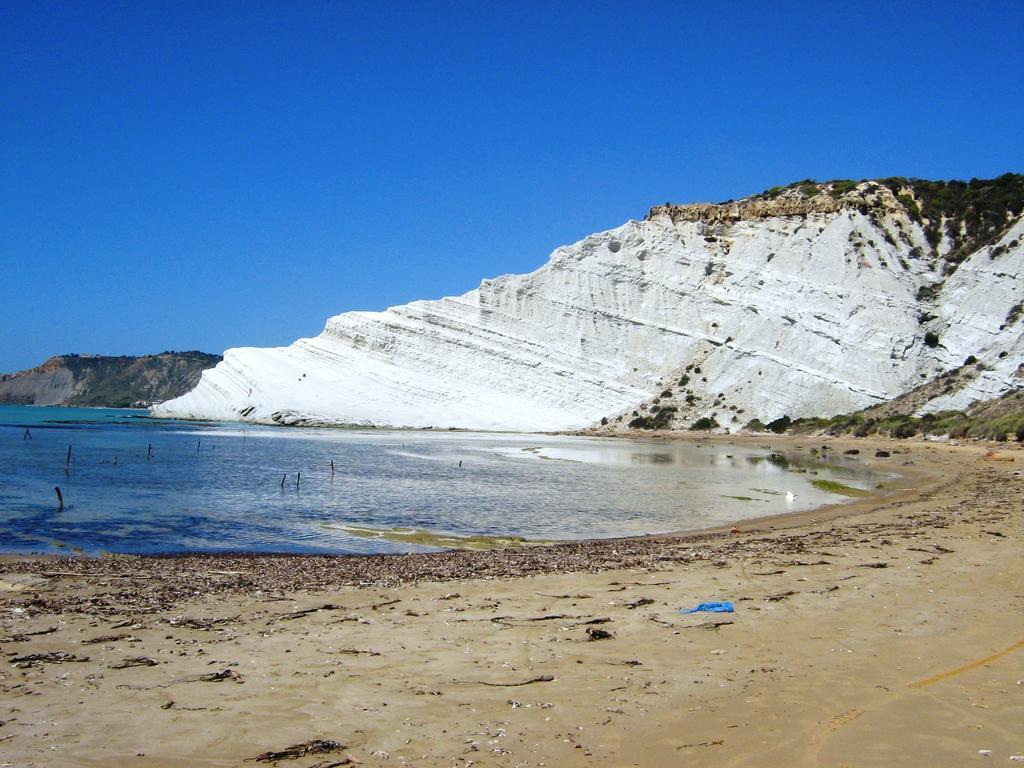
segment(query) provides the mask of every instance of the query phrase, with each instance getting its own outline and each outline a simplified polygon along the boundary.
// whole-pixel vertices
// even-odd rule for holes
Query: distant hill
[[[156,355],[135,356],[65,355],[51,357],[38,367],[12,374],[0,375],[0,403],[8,404],[113,407],[147,407],[153,403],[177,397],[189,391],[197,385],[203,370],[211,368],[221,361],[221,356],[195,351],[176,352],[167,351]]]

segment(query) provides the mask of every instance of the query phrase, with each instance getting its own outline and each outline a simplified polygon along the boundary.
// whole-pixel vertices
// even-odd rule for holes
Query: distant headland
[[[154,355],[132,356],[111,356],[68,354],[51,357],[37,367],[11,374],[0,375],[0,404],[111,407],[148,407],[154,403],[183,395],[197,385],[203,370],[211,368],[221,361],[221,356],[197,351],[167,351]]]

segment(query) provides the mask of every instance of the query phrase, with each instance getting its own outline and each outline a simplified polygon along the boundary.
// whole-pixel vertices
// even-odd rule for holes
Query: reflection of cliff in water
[[[770,453],[766,455],[745,456],[746,460],[750,465],[758,465],[765,462],[769,463],[784,469],[789,469],[792,464],[798,464],[799,459],[791,460],[782,454],[776,453]],[[808,467],[817,462],[805,462]]]
[[[834,460],[832,456],[827,455],[815,456],[790,455],[774,452],[762,455],[746,455],[739,457],[729,454],[712,455],[707,458],[707,463],[717,466],[734,466],[742,460],[753,466],[768,464],[784,471],[808,472],[826,468],[843,470],[853,468]],[[630,462],[635,465],[674,465],[678,463],[687,463],[683,459],[672,452],[652,451],[630,453]]]
[[[849,476],[856,475],[865,468],[855,459],[828,451],[823,451],[819,454],[807,456],[800,454],[785,454],[774,452],[763,455],[750,455],[743,457],[747,463],[754,466],[766,463],[785,471],[801,473],[818,474],[819,471],[824,470]]]
[[[670,465],[675,463],[675,456],[667,452],[646,452],[642,453],[631,453],[631,462],[634,464],[649,464]]]

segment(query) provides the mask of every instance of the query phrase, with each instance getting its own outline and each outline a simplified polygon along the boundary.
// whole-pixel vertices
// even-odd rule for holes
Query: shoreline
[[[326,751],[280,762],[295,768],[357,764],[372,766],[652,766],[962,766],[989,749],[999,762],[1024,752],[1018,726],[1024,715],[1020,678],[1024,576],[1019,555],[1024,537],[1024,451],[1015,446],[935,446],[899,441],[912,452],[881,459],[879,466],[906,467],[916,488],[891,488],[891,495],[766,522],[745,530],[565,543],[525,549],[355,556],[178,556],[91,560],[64,558],[0,560],[0,750],[16,766],[243,766],[265,754],[307,744]],[[735,612],[683,614],[679,610],[710,600],[732,600]]]
[[[255,590],[304,590],[354,586],[392,588],[410,584],[502,578],[524,578],[547,574],[569,574],[650,567],[681,547],[696,561],[740,554],[751,537],[785,534],[805,535],[811,528],[873,515],[914,502],[921,503],[959,483],[961,476],[950,476],[935,459],[955,457],[977,460],[992,449],[986,445],[938,445],[886,439],[857,439],[831,441],[844,450],[847,443],[870,450],[889,449],[888,458],[864,460],[869,468],[895,475],[899,467],[898,482],[869,495],[808,510],[751,518],[700,529],[622,537],[551,541],[545,544],[489,549],[446,549],[430,552],[321,554],[279,552],[191,552],[100,556],[52,554],[0,554],[0,576],[37,571],[69,577],[136,579],[158,583],[160,589],[139,588],[154,611],[172,605],[179,590],[192,595],[193,571],[202,570],[215,578],[197,578],[207,595],[240,594]],[[757,437],[721,436],[717,439],[669,433],[661,439],[748,445],[759,442]],[[765,448],[793,453],[805,449],[806,440],[784,436]],[[905,464],[907,454],[924,458],[924,464]],[[1011,448],[1007,453],[1024,461],[1024,450]]]
[[[876,488],[863,495],[829,503],[810,509],[735,519],[707,527],[599,538],[524,540],[526,546],[554,546],[564,544],[588,544],[602,542],[628,542],[637,540],[687,538],[724,533],[738,529],[744,532],[800,527],[808,520],[834,519],[861,511],[896,496],[912,497],[932,475],[915,467],[912,460],[896,461],[897,457],[909,455],[912,449],[933,449],[940,446],[963,448],[971,446],[952,446],[932,441],[895,440],[890,438],[824,438],[812,435],[809,442],[805,436],[774,435],[774,445],[764,445],[765,435],[699,435],[695,433],[663,432],[614,435],[596,435],[574,432],[561,433],[515,433],[530,435],[608,438],[653,442],[682,442],[697,445],[737,445],[798,454],[815,447],[804,448],[804,443],[826,441],[834,455],[850,448],[872,452],[879,449],[890,451],[889,461],[882,464],[866,455],[850,459],[862,468],[878,472],[892,479],[884,489]],[[222,558],[291,558],[402,557],[412,553],[307,553],[283,551],[238,551],[220,552],[183,551],[140,554],[113,552],[98,555],[56,552],[0,553],[0,564],[25,560],[84,560],[181,558],[185,557]],[[518,538],[517,534],[491,534],[487,538]],[[458,549],[445,548],[438,551],[414,554],[434,555]],[[494,549],[515,549],[513,545]]]
[[[911,457],[921,452],[941,448],[970,450],[981,446],[953,446],[941,442],[901,440],[879,437],[875,438],[825,437],[818,435],[722,435],[700,436],[693,433],[654,433],[653,439],[671,442],[677,441],[728,445],[732,444],[798,453],[828,445],[830,453],[842,455],[844,450],[855,449],[865,451],[854,460],[864,468],[885,473],[894,479],[883,489],[874,489],[867,495],[827,504],[811,509],[743,519],[704,529],[689,530],[657,535],[662,536],[680,536],[728,532],[735,527],[744,532],[798,528],[812,521],[833,520],[872,509],[882,503],[911,499],[941,484],[933,468],[917,465]],[[888,451],[890,455],[880,459],[868,455],[878,450]],[[645,439],[645,435],[622,435],[621,439]]]
[[[553,541],[543,545],[489,549],[449,549],[431,552],[320,554],[281,552],[184,552],[157,554],[100,556],[49,554],[0,554],[0,572],[30,570],[43,563],[58,564],[80,574],[126,579],[142,570],[159,570],[162,578],[175,581],[177,573],[194,566],[238,576],[236,581],[220,579],[204,584],[211,594],[229,594],[254,589],[302,589],[304,584],[320,589],[335,586],[388,587],[434,581],[469,581],[482,578],[522,578],[544,573],[560,573],[642,567],[676,547],[711,550],[730,550],[747,536],[802,530],[811,525],[843,520],[916,499],[924,500],[955,480],[944,477],[933,467],[901,464],[914,448],[938,450],[938,446],[886,439],[857,438],[847,441],[832,441],[845,449],[847,443],[871,450],[890,449],[889,459],[860,460],[870,469],[896,474],[896,464],[901,471],[892,485],[869,495],[812,509],[733,521],[709,527],[616,538]],[[730,444],[755,444],[759,436],[720,435],[718,439],[679,433],[666,435],[661,439]],[[782,436],[768,449],[797,453],[807,440]],[[945,446],[953,454],[981,455],[981,446]],[[165,590],[157,602],[165,605],[170,599]],[[291,573],[290,578],[282,580],[280,570]]]

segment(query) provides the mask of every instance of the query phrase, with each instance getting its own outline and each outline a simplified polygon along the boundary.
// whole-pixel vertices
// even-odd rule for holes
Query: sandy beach
[[[6,558],[0,561],[0,760],[3,766],[385,766],[960,766],[1024,756],[1024,561],[1021,556],[1024,453],[1018,446],[772,437],[771,444],[793,450],[858,448],[863,464],[901,476],[869,498],[815,512],[741,524],[739,534],[728,530],[495,551],[359,557],[201,556],[108,559]],[[732,601],[734,613],[679,613],[703,601]]]

